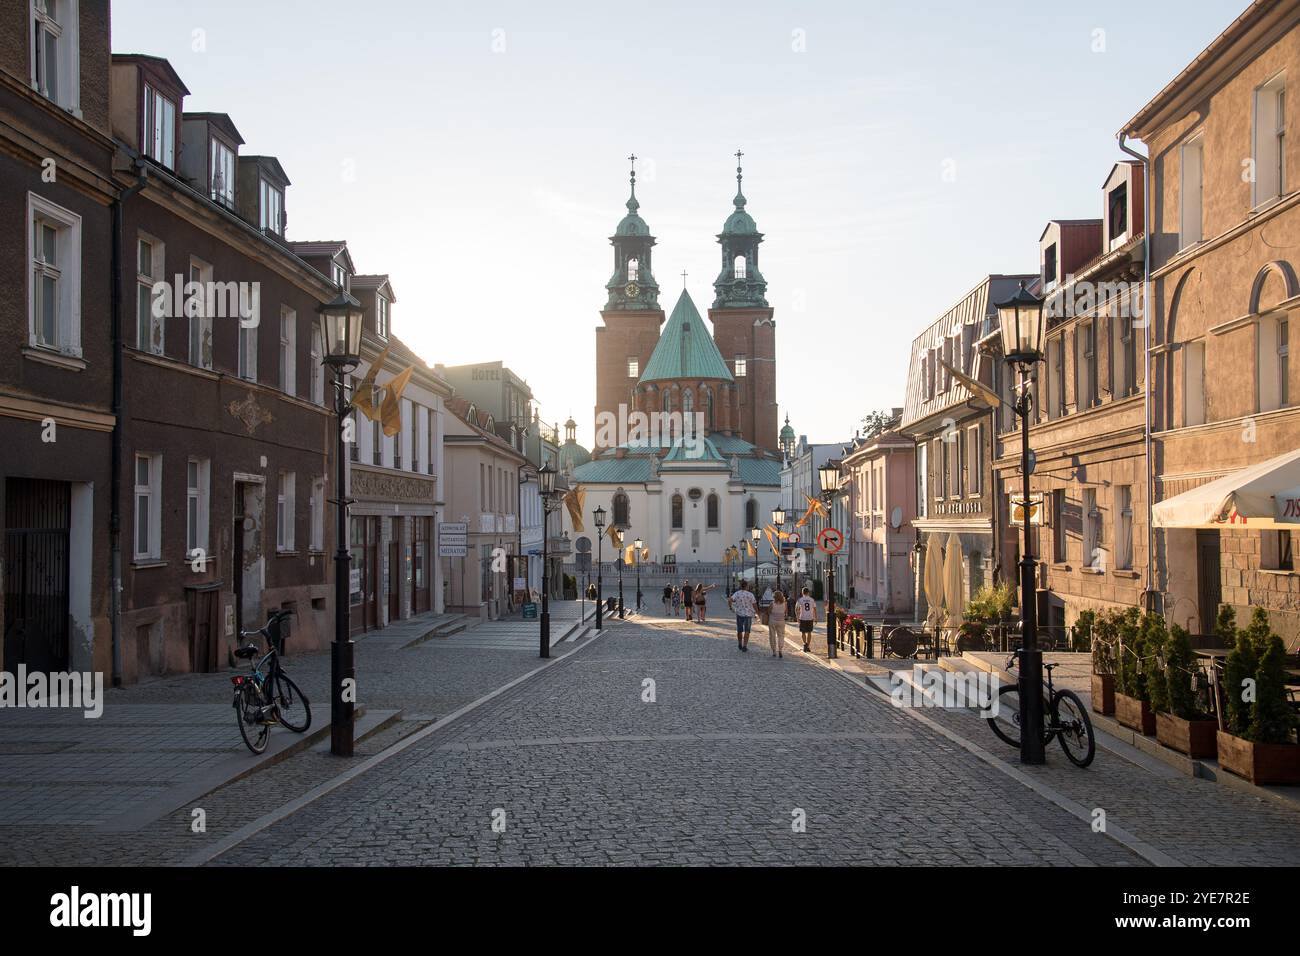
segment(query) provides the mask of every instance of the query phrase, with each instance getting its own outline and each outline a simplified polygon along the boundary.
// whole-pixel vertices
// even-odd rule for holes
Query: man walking
[[[665,616],[673,615],[673,599],[674,589],[670,584],[666,584],[663,590],[662,598],[665,614]]]
[[[685,620],[688,622],[692,621],[693,597],[693,590],[688,581],[684,581],[680,592],[682,601],[685,611]]]
[[[738,646],[740,650],[746,651],[752,627],[753,620],[757,610],[757,605],[754,595],[748,590],[748,582],[742,581],[739,589],[731,595],[728,601],[729,606],[736,615]]]
[[[816,602],[810,597],[810,588],[805,586],[800,597],[795,604],[796,614],[799,624],[800,635],[803,643],[803,651],[808,653],[811,649],[810,644],[817,617]]]

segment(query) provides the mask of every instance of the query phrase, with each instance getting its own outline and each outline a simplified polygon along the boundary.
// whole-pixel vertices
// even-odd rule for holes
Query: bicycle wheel
[[[247,683],[242,686],[234,708],[241,735],[247,747],[256,755],[264,752],[269,741],[270,726],[258,720],[262,705],[261,696],[252,683]]]
[[[1060,744],[1068,759],[1080,768],[1087,767],[1093,760],[1095,753],[1095,740],[1092,724],[1086,708],[1080,698],[1073,691],[1061,690],[1056,692],[1053,708],[1053,722],[1059,726],[1058,736]]]
[[[288,729],[297,733],[304,733],[311,725],[311,713],[308,700],[295,683],[281,671],[276,678],[276,690],[275,701],[277,705],[279,722]]]
[[[992,706],[981,708],[981,717],[987,720],[995,735],[1012,747],[1018,749],[1021,744],[1021,714],[1019,690],[1018,684],[1011,684],[1001,687],[995,700],[997,707],[996,714],[992,710]],[[1052,732],[1044,727],[1043,740],[1045,745],[1051,740]],[[1043,708],[1045,719],[1051,712],[1048,702],[1045,698]]]

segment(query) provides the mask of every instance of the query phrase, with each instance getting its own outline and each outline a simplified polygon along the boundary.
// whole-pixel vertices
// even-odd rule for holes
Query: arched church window
[[[683,513],[684,503],[681,494],[674,494],[671,501],[671,526],[673,530],[681,530],[684,526]]]
[[[747,261],[745,255],[739,255],[735,257],[733,264],[734,277],[737,279],[743,279],[747,278]]]
[[[751,497],[746,503],[745,508],[745,517],[746,527],[751,529],[757,526],[757,500]]]
[[[714,396],[712,388],[708,386],[704,386],[702,391],[705,416],[707,427],[711,430],[715,428],[715,417]]]
[[[682,400],[682,408],[683,416],[690,415],[694,410],[694,394],[692,389],[687,388],[683,391]]]
[[[719,499],[716,493],[710,493],[707,499],[706,512],[707,510],[707,527],[712,530],[719,529]]]
[[[639,260],[636,258],[631,258],[628,262],[627,273],[629,281],[639,281]]]
[[[625,528],[630,525],[629,514],[630,509],[628,496],[624,492],[620,491],[615,494],[612,502],[613,520],[613,525],[620,528]]]

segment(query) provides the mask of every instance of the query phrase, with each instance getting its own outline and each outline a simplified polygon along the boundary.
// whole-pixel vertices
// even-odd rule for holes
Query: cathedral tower
[[[763,239],[746,207],[747,202],[742,189],[743,170],[739,163],[744,154],[737,150],[737,192],[733,202],[734,208],[717,237],[722,256],[721,270],[714,284],[715,298],[709,313],[717,346],[733,373],[739,417],[736,426],[741,437],[766,450],[778,453],[774,311],[766,299],[767,284],[759,268],[759,247]]]

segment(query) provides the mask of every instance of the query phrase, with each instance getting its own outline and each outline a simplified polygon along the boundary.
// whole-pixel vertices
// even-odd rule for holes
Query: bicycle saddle
[[[257,645],[251,643],[234,651],[234,657],[242,659],[249,659],[256,656],[259,652]]]

